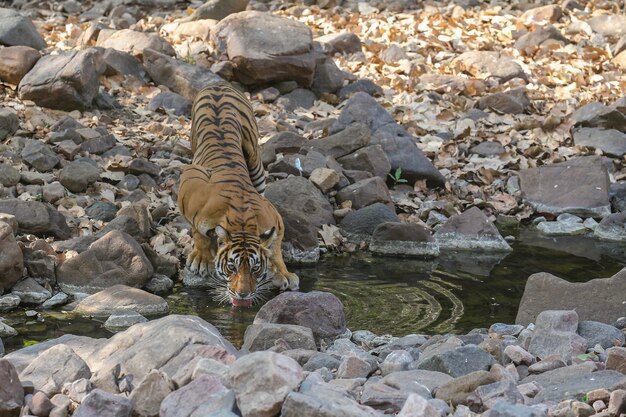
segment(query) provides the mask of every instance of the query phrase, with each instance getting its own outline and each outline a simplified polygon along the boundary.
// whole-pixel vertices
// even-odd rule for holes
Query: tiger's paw
[[[197,250],[194,248],[189,256],[188,256],[186,264],[187,269],[194,274],[196,274],[204,277],[208,276],[214,268],[212,264],[212,259],[201,251]]]
[[[287,273],[286,276],[281,276],[283,275],[276,274],[273,280],[273,285],[278,288],[282,291],[284,291],[288,289],[296,292],[299,288],[299,278],[297,274],[293,273]]]

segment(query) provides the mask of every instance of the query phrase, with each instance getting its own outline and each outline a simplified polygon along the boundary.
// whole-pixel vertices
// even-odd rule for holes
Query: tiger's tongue
[[[252,300],[250,299],[237,299],[233,298],[232,301],[232,305],[238,307],[250,307],[252,304]]]

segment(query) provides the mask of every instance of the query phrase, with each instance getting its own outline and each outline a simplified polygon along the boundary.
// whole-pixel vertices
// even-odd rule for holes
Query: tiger
[[[229,83],[219,82],[205,87],[197,94],[192,107],[191,142],[193,157],[191,163],[183,168],[180,181],[178,204],[181,212],[191,225],[194,246],[187,259],[186,265],[189,271],[195,274],[212,277],[214,286],[218,291],[217,300],[228,301],[234,306],[249,306],[259,300],[263,300],[272,287],[295,290],[299,288],[299,276],[287,270],[282,256],[281,245],[284,235],[284,224],[281,216],[271,202],[263,196],[266,184],[258,140],[259,135],[256,120],[249,100]]]

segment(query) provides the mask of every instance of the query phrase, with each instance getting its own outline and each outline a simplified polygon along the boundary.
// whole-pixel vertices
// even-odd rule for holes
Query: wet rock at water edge
[[[77,306],[75,311],[84,315],[100,317],[104,317],[124,311],[129,311],[145,315],[161,315],[166,314],[169,310],[167,303],[164,299],[158,296],[139,289],[118,284],[96,293],[83,299]],[[142,322],[139,318],[137,322]]]
[[[75,110],[82,110],[91,107],[98,93],[99,85],[98,76],[104,72],[105,68],[101,50],[94,48],[89,48],[78,52],[74,51],[63,52],[57,55],[47,55],[39,59],[31,71],[21,80],[18,89],[20,100],[31,100],[41,106],[70,111]]]
[[[12,289],[12,293],[20,298],[21,302],[27,304],[35,304],[37,305],[42,303],[51,297],[51,292],[40,285],[32,278],[26,278],[26,279],[15,284]]]
[[[354,211],[350,211],[341,221],[340,226],[344,231],[350,234],[365,235],[372,235],[377,227],[381,224],[392,222],[400,222],[400,220],[393,209],[382,203],[375,203],[373,204]]]
[[[427,229],[417,224],[390,222],[386,222],[378,225],[373,233],[369,248],[374,254],[426,258],[435,257],[439,255],[439,247]]]
[[[493,224],[483,213],[478,207],[473,207],[460,214],[452,216],[446,223],[435,232],[434,237],[441,250],[477,250],[502,251],[510,251],[511,247],[508,244],[502,237],[497,229]]]
[[[610,205],[608,193],[609,185],[608,175],[600,157],[594,156],[572,158],[568,161],[520,171],[520,182],[524,200],[528,203],[539,213],[549,213],[555,215],[566,213],[574,214],[583,217],[604,217],[610,214]]]
[[[309,293],[285,292],[274,298],[261,307],[254,320],[254,324],[272,323],[287,324],[293,324],[310,328],[313,332],[317,343],[321,339],[331,338],[344,333],[346,329],[345,317],[341,301],[331,293],[314,291]]]
[[[622,212],[620,213],[614,213],[602,219],[594,231],[594,236],[603,240],[622,242],[626,241],[626,212]]]
[[[619,318],[623,316],[623,296],[626,292],[626,268],[610,278],[593,279],[587,282],[572,283],[547,273],[539,273],[531,275],[527,281],[515,323],[525,325],[535,321],[540,312],[547,310],[560,310],[575,309],[580,320],[592,320],[612,324]],[[588,299],[603,300],[603,303],[590,303]],[[559,294],[559,297],[554,297],[554,294]]]
[[[245,11],[228,16],[219,23],[211,34],[211,38],[217,49],[222,55],[227,55],[229,60],[235,64],[235,75],[237,79],[245,84],[261,84],[282,81],[293,80],[304,86],[311,85],[314,76],[315,62],[311,30],[304,24],[287,18],[265,13],[253,11]]]

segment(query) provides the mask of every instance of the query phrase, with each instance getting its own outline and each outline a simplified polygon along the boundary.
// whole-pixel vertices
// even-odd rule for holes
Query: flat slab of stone
[[[600,149],[607,155],[615,157],[622,157],[626,152],[626,133],[613,129],[589,128],[581,128],[573,131],[574,144]]]
[[[521,383],[535,382],[543,388],[535,398],[539,398],[543,401],[559,401],[567,399],[578,399],[588,392],[597,389],[607,389],[611,391],[626,388],[626,375],[616,371],[611,370],[595,371],[595,364],[588,362],[561,368],[524,378]]]
[[[147,292],[140,289],[118,284],[89,296],[82,300],[77,306],[75,311],[81,314],[96,317],[107,317],[117,311],[133,311],[142,315],[150,316],[167,314],[169,310],[166,300],[161,297]]]
[[[582,217],[603,217],[610,214],[609,187],[609,178],[601,158],[596,156],[574,158],[568,161],[520,171],[520,184],[524,199],[528,203],[539,213],[549,213],[555,215],[566,213],[575,214]]]
[[[624,303],[626,303],[626,268],[610,278],[595,279],[582,283],[571,283],[548,273],[539,273],[531,275],[528,279],[517,314],[516,323],[524,325],[535,321],[539,313],[546,310],[576,310],[580,320],[592,320],[612,324],[619,318],[624,316]],[[560,294],[556,298],[554,294]]]
[[[460,214],[452,216],[444,225],[440,227],[434,235],[435,240],[439,246],[440,250],[486,250],[498,252],[499,251],[511,251],[511,248],[501,235],[495,226],[478,207],[473,207]]]

